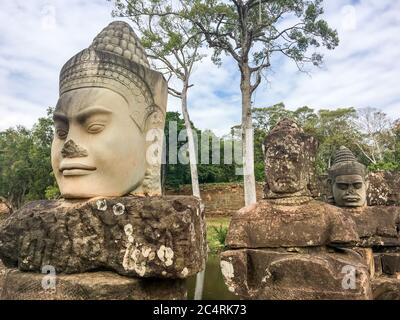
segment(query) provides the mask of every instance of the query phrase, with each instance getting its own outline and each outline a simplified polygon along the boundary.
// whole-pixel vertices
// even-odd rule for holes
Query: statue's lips
[[[59,169],[63,176],[73,176],[86,175],[91,173],[96,170],[96,167],[86,165],[78,163],[70,163],[68,164],[62,164]]]
[[[343,200],[347,202],[357,202],[361,200],[360,197],[343,197]]]

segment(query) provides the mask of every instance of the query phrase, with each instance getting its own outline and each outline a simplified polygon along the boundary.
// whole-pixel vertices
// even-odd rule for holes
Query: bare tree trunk
[[[190,167],[192,186],[192,191],[194,196],[200,198],[200,191],[199,186],[197,166],[196,155],[193,132],[191,127],[189,115],[187,108],[187,91],[188,89],[185,83],[182,93],[182,112],[184,119],[188,139],[189,155]]]
[[[242,132],[243,154],[244,183],[245,205],[247,206],[256,203],[256,189],[254,169],[254,145],[253,128],[251,110],[251,84],[250,71],[248,65],[241,66],[242,73],[241,78],[241,84],[240,84],[242,96]]]
[[[199,186],[197,166],[196,155],[193,132],[191,127],[189,114],[187,108],[187,92],[188,88],[186,83],[182,91],[182,112],[184,119],[188,139],[189,153],[190,168],[192,185],[192,189],[193,195],[201,199]],[[195,300],[202,300],[202,297],[204,285],[205,270],[198,272],[196,276],[196,281],[194,297]]]

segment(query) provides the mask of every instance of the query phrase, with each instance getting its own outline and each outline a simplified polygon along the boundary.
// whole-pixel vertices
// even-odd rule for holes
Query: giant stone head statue
[[[155,194],[160,193],[160,165],[161,155],[160,148],[154,148],[154,144],[160,145],[163,141],[154,131],[160,134],[164,126],[167,95],[167,86],[165,80],[160,73],[150,70],[146,55],[136,35],[127,23],[117,21],[110,24],[97,35],[90,46],[72,57],[63,67],[60,74],[60,96],[54,114],[55,134],[52,146],[52,167],[63,198],[89,198],[97,196],[121,196],[130,193],[146,193]],[[155,152],[149,154],[150,149]]]
[[[314,164],[318,143],[315,138],[305,133],[293,120],[287,119],[283,119],[276,125],[266,137],[264,143],[265,167],[266,182],[265,187],[265,198],[279,198],[301,196],[310,196],[311,183],[314,176]]]
[[[332,188],[333,197],[336,205],[342,207],[361,207],[366,205],[367,192],[369,181],[366,179],[367,173],[366,167],[362,164],[358,162],[352,152],[346,147],[342,146],[337,152],[333,163],[328,172],[328,180]]]

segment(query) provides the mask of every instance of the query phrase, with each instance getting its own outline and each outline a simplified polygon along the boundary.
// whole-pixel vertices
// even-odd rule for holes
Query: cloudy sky
[[[290,110],[306,105],[316,109],[344,107],[374,107],[382,110],[394,118],[400,118],[400,0],[324,0],[325,18],[339,32],[340,44],[336,50],[325,53],[325,65],[321,68],[310,69],[310,74],[299,73],[293,63],[279,57],[274,58],[272,70],[268,73],[269,83],[263,82],[257,90],[253,100],[256,107],[265,107],[283,101]],[[73,55],[89,45],[98,32],[114,19],[111,17],[112,3],[105,0],[3,0],[0,15],[0,130],[20,124],[31,127],[38,117],[45,115],[47,107],[55,105],[58,97],[58,74],[63,64]],[[189,111],[196,126],[202,129],[210,129],[221,135],[228,132],[231,126],[240,123],[241,114],[238,68],[230,58],[224,58],[222,67],[216,68],[207,57],[196,69],[189,98]],[[179,104],[171,99],[167,107],[171,111],[179,110]]]

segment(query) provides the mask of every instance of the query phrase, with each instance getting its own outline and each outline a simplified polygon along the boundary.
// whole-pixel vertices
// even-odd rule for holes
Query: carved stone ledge
[[[134,278],[122,276],[111,272],[94,272],[69,275],[58,275],[55,277],[54,288],[50,287],[44,289],[42,283],[46,276],[43,274],[23,272],[13,269],[8,271],[4,281],[3,291],[0,297],[3,300],[159,300],[186,299],[186,289],[185,280],[181,279],[154,279]]]
[[[189,196],[174,196],[134,197],[100,198],[88,201],[37,201],[31,202],[11,215],[0,227],[0,257],[7,267],[16,267],[22,271],[41,272],[42,265],[52,265],[58,273],[80,273],[89,271],[104,270],[114,271],[121,275],[139,277],[176,278],[185,278],[195,274],[204,268],[207,255],[204,215],[200,202],[197,198]]]
[[[273,250],[241,249],[225,251],[221,255],[221,270],[226,284],[229,290],[244,299],[305,300],[312,299],[371,299],[372,295],[369,280],[369,271],[363,257],[350,250],[333,253],[317,251],[313,253],[311,248],[307,254],[300,253],[280,252]],[[353,286],[344,287],[346,273],[350,272],[350,267],[355,269],[355,281]]]

